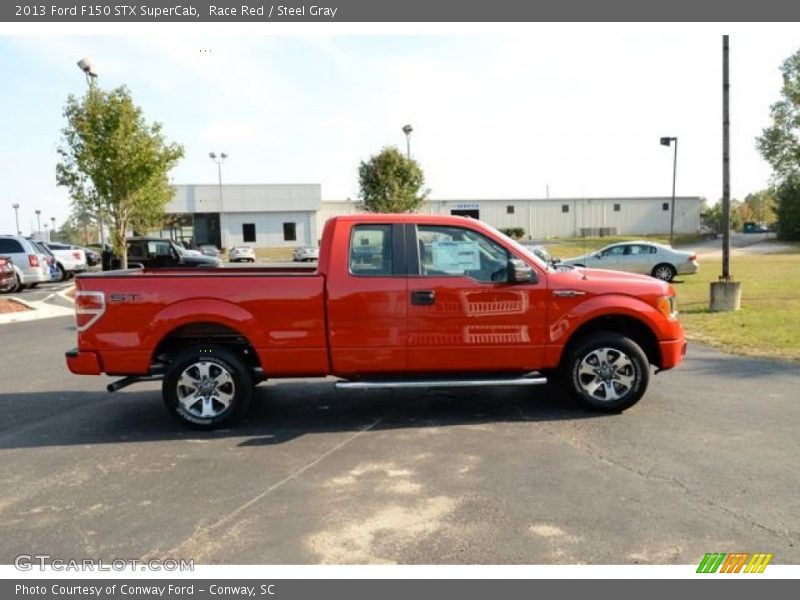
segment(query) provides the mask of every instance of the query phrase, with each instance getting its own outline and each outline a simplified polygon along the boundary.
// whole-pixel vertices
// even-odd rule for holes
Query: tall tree
[[[791,175],[783,180],[776,190],[777,235],[780,239],[789,240],[800,240],[800,175]]]
[[[62,142],[58,149],[61,160],[56,167],[57,184],[68,187],[76,208],[110,221],[113,248],[121,260],[122,268],[127,268],[125,245],[126,232],[134,225],[152,224],[160,218],[173,192],[168,183],[167,174],[183,155],[183,147],[165,142],[159,123],[147,124],[140,108],[135,105],[127,88],[123,87],[107,92],[92,84],[84,97],[69,96],[63,112],[68,124],[62,131]]]
[[[772,124],[763,130],[762,136],[757,139],[757,147],[764,158],[772,166],[776,179],[780,181],[791,175],[800,175],[800,49],[785,60],[781,67],[783,82],[780,99],[770,107]]]
[[[752,218],[744,220],[752,220],[760,223],[771,224],[776,221],[775,208],[776,204],[774,190],[767,189],[749,194],[744,198],[744,203],[748,208]]]
[[[360,197],[365,211],[381,213],[400,213],[413,212],[420,207],[430,192],[428,189],[422,190],[424,183],[424,173],[416,161],[408,158],[395,147],[385,147],[379,154],[371,156],[369,160],[360,163],[359,172]]]

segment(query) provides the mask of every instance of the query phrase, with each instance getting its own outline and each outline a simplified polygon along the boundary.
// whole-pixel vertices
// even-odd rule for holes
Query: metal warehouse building
[[[321,186],[317,184],[229,184],[221,186],[213,185],[176,185],[174,196],[166,208],[168,219],[163,235],[196,245],[210,244],[228,248],[238,245],[249,245],[257,247],[290,247],[316,244],[318,239],[317,218],[321,202]]]
[[[642,235],[670,233],[671,197],[619,197],[615,198],[510,199],[456,200],[427,200],[420,212],[435,214],[467,216],[481,220],[498,228],[522,228],[528,238],[540,239],[558,237],[613,235]],[[699,197],[677,197],[675,203],[675,233],[696,233],[701,225],[700,215],[703,199]],[[318,226],[334,215],[358,212],[357,203],[352,201],[322,202],[318,220]]]
[[[322,201],[320,184],[226,184],[221,187],[217,185],[175,185],[175,195],[167,207],[167,221],[161,235],[198,245],[209,244],[227,248],[243,244],[264,248],[285,248],[317,244],[325,221],[334,216],[360,212],[356,201]],[[419,211],[427,214],[460,215],[479,219],[498,228],[522,228],[528,238],[541,239],[557,237],[616,235],[640,235],[668,233],[670,229],[671,197],[621,197],[613,198],[427,200]],[[677,197],[676,202],[675,233],[694,233],[700,228],[701,197]]]

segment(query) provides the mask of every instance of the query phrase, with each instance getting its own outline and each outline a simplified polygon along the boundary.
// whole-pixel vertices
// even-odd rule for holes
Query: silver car
[[[51,281],[50,271],[45,256],[31,242],[22,236],[2,235],[0,239],[0,255],[11,257],[15,272],[17,283],[17,291],[28,287],[34,287],[40,283]]]
[[[245,262],[255,262],[255,253],[253,248],[249,246],[235,246],[229,250],[229,261],[234,262],[244,261]]]
[[[653,242],[640,241],[613,244],[605,247],[598,251],[561,261],[562,264],[583,267],[623,271],[649,275],[667,282],[671,281],[677,275],[688,275],[697,273],[699,269],[696,254],[677,250],[665,245]]]
[[[316,261],[319,259],[319,247],[305,246],[293,249],[293,261],[305,262]]]

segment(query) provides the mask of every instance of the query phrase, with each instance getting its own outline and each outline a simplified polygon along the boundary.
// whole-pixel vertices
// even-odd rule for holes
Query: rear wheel
[[[69,279],[69,274],[64,267],[60,264],[57,265],[59,272],[59,277],[58,281],[61,282],[65,281]]]
[[[581,402],[593,408],[607,412],[620,412],[634,405],[645,394],[649,381],[649,363],[643,350],[632,340],[620,334],[612,332],[600,332],[588,336],[579,342],[570,352],[563,366],[563,375],[573,395]]]
[[[188,348],[179,354],[169,368],[164,379],[162,389],[163,399],[168,410],[185,424],[195,428],[212,429],[231,424],[243,416],[246,412],[250,402],[254,385],[252,376],[241,360],[223,347],[212,345],[201,345]]]
[[[675,277],[676,273],[676,269],[671,265],[666,263],[658,264],[652,271],[652,276],[663,281],[670,282]]]

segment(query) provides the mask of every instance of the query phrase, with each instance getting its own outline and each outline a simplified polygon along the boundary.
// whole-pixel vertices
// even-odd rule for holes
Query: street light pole
[[[51,217],[52,228],[51,229],[51,236],[56,230],[55,221],[56,221],[55,217]]]
[[[413,128],[409,123],[402,128],[402,130],[406,137],[407,145],[407,159],[411,160],[410,159],[410,138]]]
[[[220,205],[220,218],[221,244],[223,249],[227,247],[227,240],[226,229],[223,225],[224,211],[224,202],[222,182],[221,167],[228,155],[224,152],[219,155],[211,151],[208,156],[217,164],[218,168],[219,195]]]
[[[85,75],[90,94],[95,91],[95,85],[98,74],[90,59],[85,57],[81,59],[77,62],[77,65]],[[96,215],[98,222],[100,233],[100,238],[101,244],[104,250],[106,245],[104,226],[102,212],[99,207]]]
[[[17,235],[21,235],[21,229],[20,231],[19,225],[18,210],[20,205],[17,203],[12,204],[12,206],[15,212],[15,217],[16,229]]]
[[[674,140],[673,180],[672,185],[672,190],[670,222],[670,245],[673,246],[675,214],[675,203],[676,181],[677,158],[678,144],[678,137],[660,137],[660,144],[669,147]]]
[[[35,213],[37,217],[37,232],[40,239],[41,241],[41,223],[40,218],[41,210],[37,209],[36,208]]]

